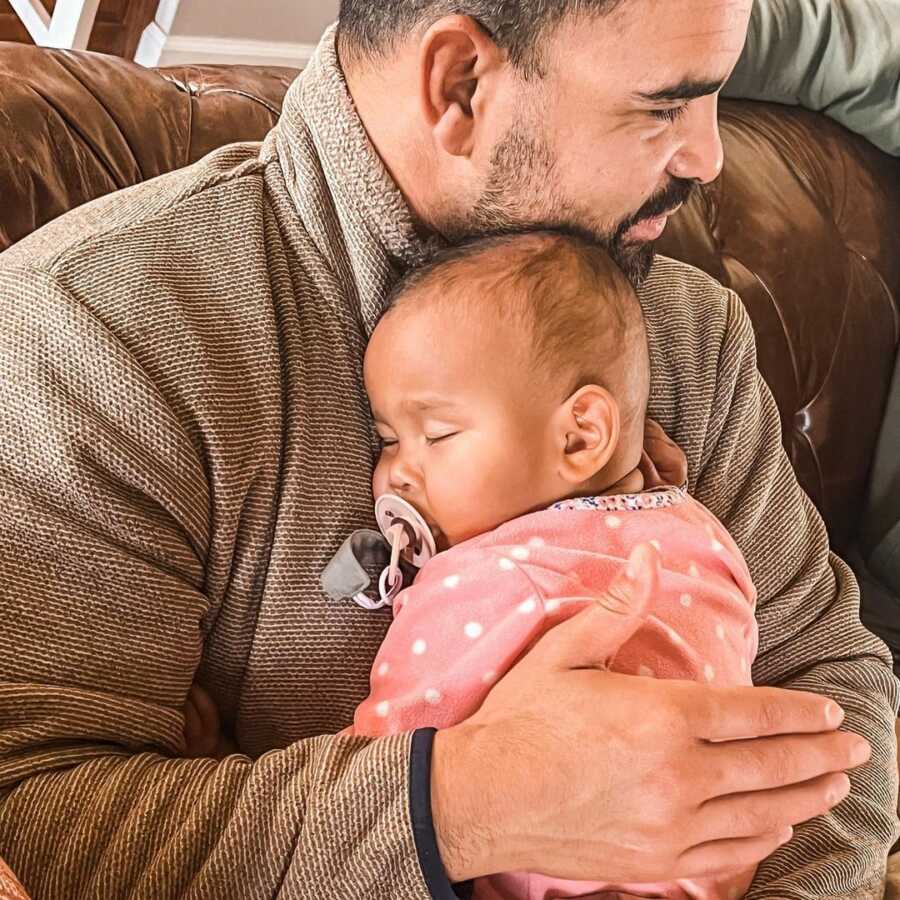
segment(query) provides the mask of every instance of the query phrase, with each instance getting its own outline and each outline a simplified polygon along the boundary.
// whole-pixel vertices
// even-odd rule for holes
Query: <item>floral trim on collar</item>
[[[637,511],[672,507],[683,503],[688,495],[685,488],[667,487],[636,494],[604,495],[572,498],[559,501],[550,506],[550,510],[593,510],[609,512]]]

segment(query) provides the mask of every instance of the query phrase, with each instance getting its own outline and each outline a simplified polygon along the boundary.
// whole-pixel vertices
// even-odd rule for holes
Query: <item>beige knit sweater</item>
[[[408,796],[409,734],[374,740],[332,736],[350,721],[391,614],[327,600],[317,586],[322,568],[349,532],[371,522],[370,472],[376,450],[361,375],[362,350],[393,279],[429,250],[415,235],[405,203],[370,147],[347,94],[329,32],[312,64],[287,95],[282,121],[262,144],[226,146],[194,166],[93,202],[49,225],[0,257],[0,799],[0,852],[37,900],[120,898],[423,900],[427,895],[411,835]],[[747,557],[759,590],[761,646],[753,680],[828,693],[847,710],[846,725],[873,741],[873,761],[854,774],[852,795],[828,816],[799,827],[793,840],[759,868],[752,898],[876,897],[886,853],[896,832],[894,716],[898,697],[886,648],[859,623],[857,587],[845,564],[829,554],[823,523],[799,487],[780,446],[777,408],[756,370],[751,326],[739,299],[693,268],[660,258],[642,293],[653,351],[652,413],[688,453],[691,491],[726,523]],[[221,761],[182,759],[181,708],[197,667],[245,752]]]

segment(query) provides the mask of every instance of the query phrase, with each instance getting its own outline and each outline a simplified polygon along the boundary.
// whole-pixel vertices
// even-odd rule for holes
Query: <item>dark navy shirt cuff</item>
[[[431,761],[433,744],[436,728],[422,728],[413,733],[410,761],[410,806],[414,837],[419,863],[432,900],[467,900],[471,897],[473,885],[471,881],[455,885],[450,884],[439,854],[432,817],[431,802]]]

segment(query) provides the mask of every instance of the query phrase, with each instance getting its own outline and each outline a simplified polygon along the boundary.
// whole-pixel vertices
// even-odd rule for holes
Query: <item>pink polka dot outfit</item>
[[[620,673],[733,685],[750,684],[750,668],[757,650],[756,594],[746,565],[734,541],[713,515],[679,488],[638,494],[565,500],[543,511],[523,516],[435,556],[394,602],[394,620],[373,664],[370,695],[356,710],[351,732],[377,736],[429,726],[440,728],[456,724],[477,710],[488,691],[537,637],[582,609],[610,585],[637,544],[652,542],[659,548],[662,564],[660,590],[652,602],[644,624],[614,657],[609,668]],[[734,877],[673,882],[664,884],[618,885],[576,882],[519,871],[477,879],[473,895],[480,900],[545,900],[574,897],[730,898],[742,896],[751,882],[753,870]]]

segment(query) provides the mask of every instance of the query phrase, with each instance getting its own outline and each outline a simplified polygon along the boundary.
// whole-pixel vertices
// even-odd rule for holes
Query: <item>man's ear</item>
[[[482,81],[485,75],[504,62],[505,56],[493,41],[471,17],[456,15],[444,17],[430,27],[423,37],[420,52],[421,102],[423,114],[440,149],[452,156],[467,157],[473,153],[479,113],[483,110],[484,93]]]
[[[586,385],[578,390],[563,403],[558,411],[556,424],[559,444],[562,450],[559,460],[559,474],[566,481],[573,484],[584,482],[600,472],[610,461],[619,443],[621,426],[618,404],[607,390],[597,385]]]

